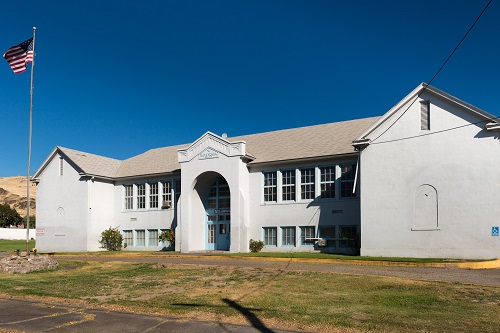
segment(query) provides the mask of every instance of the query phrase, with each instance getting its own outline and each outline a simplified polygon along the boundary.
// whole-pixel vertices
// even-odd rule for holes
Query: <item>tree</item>
[[[29,224],[29,228],[31,229],[35,229],[36,227],[36,217],[34,215],[30,215]],[[26,217],[23,218],[23,223],[27,222],[26,221]],[[25,227],[26,229],[26,224]]]
[[[4,227],[17,226],[23,223],[23,219],[15,209],[11,208],[9,204],[0,204],[0,227]]]

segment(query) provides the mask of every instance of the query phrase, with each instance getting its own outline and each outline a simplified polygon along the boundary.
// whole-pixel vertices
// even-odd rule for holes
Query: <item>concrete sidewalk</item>
[[[0,332],[50,332],[67,333],[90,332],[125,333],[149,332],[147,333],[162,332],[177,333],[204,332],[225,333],[229,332],[248,333],[262,332],[267,333],[285,333],[293,331],[276,330],[268,328],[256,317],[248,311],[245,315],[252,326],[231,325],[220,322],[208,322],[189,320],[167,316],[140,314],[118,311],[112,311],[100,308],[88,308],[34,300],[10,298],[0,298]]]

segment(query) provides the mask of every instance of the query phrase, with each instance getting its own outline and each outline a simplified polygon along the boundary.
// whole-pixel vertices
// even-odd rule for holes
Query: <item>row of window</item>
[[[178,178],[177,180],[172,180],[157,182],[152,182],[137,184],[124,185],[124,210],[169,208],[176,203],[181,193],[181,182]],[[172,204],[172,198],[174,198],[174,202]]]
[[[263,172],[263,202],[281,202],[307,200],[311,200],[317,197],[334,199],[335,198],[348,198],[357,197],[354,190],[355,182],[356,164],[343,164],[341,165],[327,166],[271,171]]]
[[[169,245],[159,240],[159,234],[166,230],[150,229],[140,229],[136,230],[122,230],[123,236],[123,244],[129,246],[166,246]]]
[[[298,246],[313,246],[317,238],[323,238],[327,240],[327,246],[332,247],[349,247],[355,242],[357,235],[357,227],[352,225],[340,225],[338,228],[338,232],[336,235],[336,226],[323,226],[319,227],[318,237],[316,234],[316,228],[313,226],[298,226],[299,232],[297,236],[297,227],[292,226],[280,227],[263,227],[263,240],[265,246]]]

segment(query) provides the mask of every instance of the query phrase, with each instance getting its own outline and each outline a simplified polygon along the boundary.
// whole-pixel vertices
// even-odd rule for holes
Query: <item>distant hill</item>
[[[26,215],[27,189],[26,187],[27,185],[26,177],[18,176],[13,177],[8,177],[0,178],[0,204],[9,204],[13,208],[23,217]],[[30,192],[30,215],[36,215],[36,186],[32,184]]]

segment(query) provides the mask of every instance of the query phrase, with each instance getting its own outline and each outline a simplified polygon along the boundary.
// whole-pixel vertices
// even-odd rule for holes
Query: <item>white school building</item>
[[[123,161],[61,147],[54,149],[32,177],[37,183],[37,248],[39,252],[98,251],[101,232],[110,227],[118,227],[129,250],[160,250],[170,247],[158,241],[159,233],[170,228],[176,232],[175,250],[183,252],[214,250],[249,252],[249,240],[263,240],[263,251],[315,251],[372,256],[468,258],[500,258],[500,238],[497,233],[500,222],[500,122],[492,115],[431,86],[421,84],[382,116],[234,137],[207,132],[189,144],[153,149]]]

